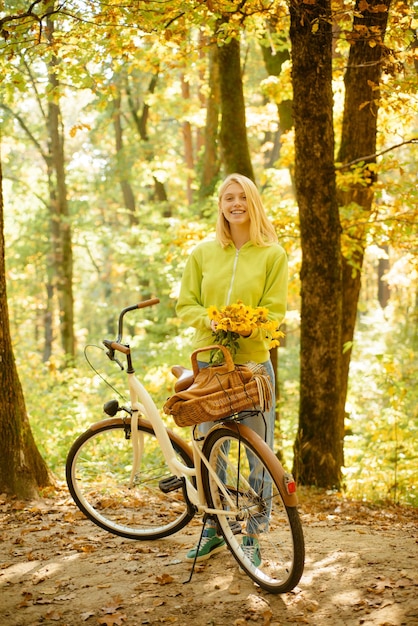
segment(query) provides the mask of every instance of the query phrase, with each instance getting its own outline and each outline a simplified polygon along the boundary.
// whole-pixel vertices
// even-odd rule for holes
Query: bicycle
[[[103,340],[108,357],[124,369],[114,353],[121,353],[126,356],[130,406],[119,406],[118,400],[112,400],[103,406],[108,417],[92,425],[76,439],[69,452],[66,464],[66,477],[69,490],[78,508],[92,521],[103,529],[119,536],[136,540],[156,540],[180,531],[196,515],[215,518],[226,543],[241,569],[259,586],[270,593],[286,593],[298,584],[304,569],[304,538],[297,507],[296,486],[292,476],[286,472],[273,452],[259,436],[241,422],[241,414],[219,421],[203,436],[197,427],[190,427],[191,443],[187,443],[172,430],[167,428],[153,400],[135,373],[130,346],[122,343],[124,317],[127,312],[157,304],[160,300],[153,298],[123,309],[119,315],[117,340]],[[254,563],[243,544],[253,535],[257,538],[261,553],[261,563]],[[177,376],[185,374],[185,367],[173,367]],[[253,484],[255,466],[257,470],[257,485]],[[253,477],[248,459],[252,458]],[[116,415],[120,410],[125,414],[121,417]]]

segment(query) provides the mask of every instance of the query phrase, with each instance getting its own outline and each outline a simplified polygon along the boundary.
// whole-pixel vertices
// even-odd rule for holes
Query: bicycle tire
[[[226,498],[207,468],[202,464],[202,475],[203,485],[209,506],[214,509],[230,510],[230,515],[218,515],[218,524],[228,546],[240,567],[249,577],[263,589],[274,594],[289,592],[297,585],[303,573],[305,553],[303,532],[297,508],[293,504],[297,499],[286,495],[284,481],[285,473],[280,463],[268,446],[251,429],[237,422],[230,422],[217,427],[210,431],[204,444],[203,451],[211,467],[221,479],[222,483],[233,502],[233,506],[227,503]],[[257,543],[261,554],[261,563],[255,563],[243,547],[244,543]],[[240,522],[241,534],[231,528],[230,521]],[[251,473],[247,451],[254,462],[253,471]],[[254,481],[254,465],[257,469],[258,485]]]
[[[130,434],[131,419],[111,418],[94,424],[75,441],[69,452],[66,463],[66,477],[69,490],[77,506],[90,520],[103,529],[116,535],[135,540],[150,540],[162,538],[175,533],[187,525],[193,515],[188,511],[181,487],[168,493],[163,493],[159,486],[161,480],[170,476],[170,471],[163,456],[159,443],[149,422],[141,418],[138,421],[138,429],[144,436],[144,449],[141,466],[135,477],[133,486],[129,487],[133,455],[131,441],[127,438]],[[168,435],[180,461],[193,468],[192,454],[187,444],[168,429]]]

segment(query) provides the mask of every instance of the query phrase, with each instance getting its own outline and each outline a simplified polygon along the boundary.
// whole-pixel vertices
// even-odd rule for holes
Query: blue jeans
[[[251,451],[247,450],[247,454],[250,470],[249,482],[252,489],[261,496],[266,503],[266,510],[263,512],[251,517],[247,524],[247,532],[250,534],[257,534],[268,528],[269,516],[270,518],[272,487],[270,475],[264,476],[263,467],[257,461]],[[273,397],[270,409],[261,414],[251,416],[243,419],[242,423],[246,425],[253,430],[273,449],[274,441],[275,405],[275,379],[273,367],[270,360],[263,363],[272,383]],[[199,425],[199,430],[206,435],[210,429],[215,424],[212,422],[206,422]],[[219,475],[221,480],[225,480],[223,467],[219,467]],[[206,362],[198,361],[199,368],[208,367]],[[226,448],[223,453],[228,454]]]

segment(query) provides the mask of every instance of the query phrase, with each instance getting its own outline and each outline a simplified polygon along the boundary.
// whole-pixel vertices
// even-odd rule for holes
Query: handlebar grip
[[[136,308],[140,309],[160,303],[160,299],[155,297],[148,300],[143,301],[137,304]]]
[[[125,354],[130,354],[130,349],[129,347],[119,343],[115,342],[116,341],[103,340],[103,343],[107,348],[121,352]]]

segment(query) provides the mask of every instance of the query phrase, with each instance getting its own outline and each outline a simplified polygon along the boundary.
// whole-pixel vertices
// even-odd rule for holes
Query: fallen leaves
[[[250,594],[247,598],[245,604],[245,610],[248,616],[251,621],[262,621],[263,626],[270,626],[273,614],[269,601],[265,598],[260,597],[254,594]]]
[[[394,587],[395,583],[391,579],[387,578],[378,577],[377,582],[374,583],[374,584],[367,588],[367,592],[372,592],[377,594],[381,594],[385,592],[386,589],[391,589]]]
[[[161,585],[164,585],[172,583],[174,580],[175,579],[171,576],[167,574],[163,574],[161,575],[156,577],[157,582]]]
[[[126,619],[127,619],[127,615],[118,613],[118,614],[105,615],[97,618],[97,623],[101,626],[121,626]]]
[[[367,505],[347,502],[341,497],[301,498],[307,549],[307,565],[300,586],[292,592],[281,596],[271,595],[257,588],[247,576],[239,575],[236,563],[228,553],[196,565],[192,581],[185,585],[190,569],[183,556],[201,529],[198,518],[180,533],[164,540],[149,542],[129,541],[102,531],[78,513],[65,492],[64,497],[35,504],[19,503],[0,498],[0,523],[3,554],[0,566],[0,590],[2,606],[2,626],[39,626],[44,623],[72,626],[157,626],[163,624],[203,626],[211,624],[242,626],[277,626],[285,624],[324,624],[333,621],[352,626],[390,623],[390,611],[397,611],[398,622],[412,623],[416,616],[417,585],[414,555],[416,528],[412,512],[392,508],[387,511]],[[404,531],[400,540],[398,531],[402,522]],[[378,526],[383,520],[388,529]]]
[[[45,615],[46,619],[48,619],[54,621],[60,621],[62,618],[62,612],[59,611],[55,609],[50,609]]]
[[[93,611],[88,611],[81,613],[80,617],[82,621],[87,621],[89,618],[94,616],[95,614],[95,612]]]
[[[391,578],[380,576],[377,577],[376,580],[368,585],[367,590],[370,593],[378,594],[382,594],[389,590],[400,589],[404,589],[410,587],[414,587],[418,586],[418,580],[405,575],[402,575],[401,577],[395,580]]]

